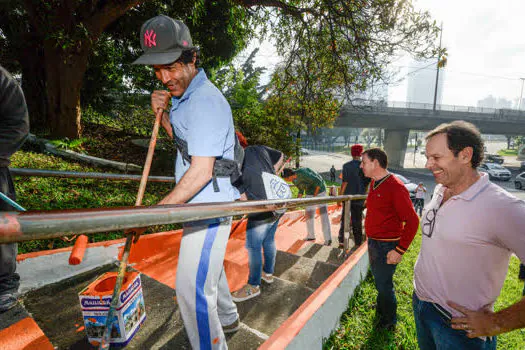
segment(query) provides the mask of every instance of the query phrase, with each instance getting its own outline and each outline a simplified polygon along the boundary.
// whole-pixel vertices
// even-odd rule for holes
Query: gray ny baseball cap
[[[178,59],[183,51],[193,48],[192,41],[188,27],[182,21],[176,20],[164,15],[160,15],[146,21],[141,28],[141,44],[144,54],[134,61],[133,64],[154,65],[161,65],[173,63]]]

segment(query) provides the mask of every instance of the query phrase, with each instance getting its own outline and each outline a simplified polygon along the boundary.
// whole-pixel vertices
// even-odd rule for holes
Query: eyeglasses
[[[422,233],[428,237],[431,238],[432,236],[435,224],[435,220],[437,215],[437,209],[429,209],[426,213],[425,217],[422,224]]]

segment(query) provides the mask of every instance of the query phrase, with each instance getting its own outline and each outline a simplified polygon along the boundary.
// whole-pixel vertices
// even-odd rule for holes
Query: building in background
[[[481,100],[478,100],[477,105],[477,107],[485,108],[506,109],[511,109],[513,104],[511,100],[508,100],[504,98],[497,98],[491,95],[490,95]]]
[[[414,60],[410,63],[407,76],[407,94],[406,101],[412,103],[433,104],[436,84],[436,59],[432,59],[430,60],[418,61]],[[437,95],[436,104],[442,104],[443,94],[443,86],[445,78],[445,70],[440,68],[437,90]]]

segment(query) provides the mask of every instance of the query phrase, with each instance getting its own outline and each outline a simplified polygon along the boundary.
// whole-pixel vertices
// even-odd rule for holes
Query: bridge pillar
[[[388,159],[389,167],[398,168],[403,168],[408,139],[410,130],[406,129],[398,130],[389,129],[385,129],[385,134],[384,149],[388,155]]]

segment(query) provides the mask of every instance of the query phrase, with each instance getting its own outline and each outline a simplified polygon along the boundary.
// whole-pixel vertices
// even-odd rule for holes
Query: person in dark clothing
[[[246,245],[249,255],[249,274],[248,283],[238,290],[232,293],[232,299],[236,302],[246,301],[260,295],[260,289],[261,279],[268,283],[272,283],[275,264],[276,250],[274,237],[280,217],[279,213],[271,212],[249,214],[246,230]],[[234,184],[241,194],[241,200],[285,199],[291,197],[291,191],[285,181],[275,176],[283,163],[283,153],[272,148],[260,145],[247,146],[244,151],[244,158],[241,178]]]
[[[21,147],[29,132],[29,120],[27,107],[24,95],[22,89],[10,73],[0,66],[0,191],[11,199],[16,200],[14,185],[8,167],[10,163],[10,157]],[[16,273],[16,267],[17,243],[0,244],[0,313],[7,311],[17,304],[17,296],[20,276]],[[0,199],[0,211],[15,211],[13,207]]]
[[[348,162],[343,165],[342,176],[342,184],[340,190],[340,195],[353,195],[366,194],[366,189],[370,181],[371,180],[365,177],[361,168],[361,155],[363,151],[363,146],[359,144],[355,144],[351,148],[352,161]],[[363,238],[362,224],[364,204],[364,200],[352,200],[350,206],[350,215],[355,245],[356,247],[362,244]],[[345,203],[343,203],[342,218],[338,237],[339,243],[339,248],[344,248],[344,225],[346,218],[344,217]]]
[[[332,165],[332,167],[330,169],[330,180],[333,182],[335,182],[336,178],[336,170],[334,165]]]

